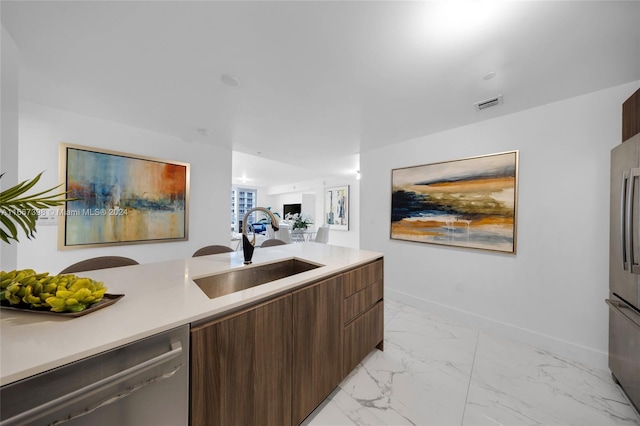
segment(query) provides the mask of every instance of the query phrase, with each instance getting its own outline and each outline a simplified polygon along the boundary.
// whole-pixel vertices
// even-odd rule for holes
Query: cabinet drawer
[[[362,360],[365,356],[379,344],[383,339],[384,320],[383,313],[383,302],[380,301],[370,309],[352,322],[344,328],[343,376],[348,375]]]
[[[640,408],[640,364],[637,359],[640,352],[640,315],[634,311],[622,302],[612,297],[609,312],[609,368],[631,401],[635,404],[636,408]]]
[[[381,259],[357,268],[344,274],[343,289],[343,296],[346,298],[354,294],[368,286],[383,280],[383,261]]]
[[[365,311],[377,302],[383,298],[383,281],[378,281],[371,285],[344,299],[343,304],[343,314],[344,324],[347,324],[360,314]]]
[[[287,295],[279,298],[194,328],[191,332],[191,425],[197,426],[234,425],[266,425],[279,426],[291,424],[292,364],[292,295]]]
[[[340,316],[342,297],[342,277],[338,276],[320,282],[293,293],[293,381],[292,424],[298,425],[332,392],[342,379],[342,330],[343,326]]]

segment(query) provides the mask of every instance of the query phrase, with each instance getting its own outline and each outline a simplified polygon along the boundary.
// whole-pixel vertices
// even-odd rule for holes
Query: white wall
[[[361,211],[377,214],[361,214],[361,248],[383,252],[385,256],[385,284],[388,296],[395,297],[473,325],[519,339],[562,355],[603,368],[607,366],[608,312],[604,300],[608,295],[609,157],[611,149],[621,142],[621,105],[638,87],[640,83],[635,82],[522,112],[419,138],[361,154]],[[501,152],[511,150],[520,150],[517,255],[390,240],[390,170],[396,168]]]
[[[309,193],[307,194],[302,194],[301,199],[302,197],[301,209],[302,207],[302,212],[310,212],[309,215],[313,222],[313,226],[316,228],[322,224],[321,216],[316,215],[316,193]]]
[[[142,263],[189,257],[200,247],[209,244],[228,244],[231,177],[231,150],[200,144],[188,144],[174,137],[85,116],[35,104],[24,102],[20,105],[19,173],[21,180],[31,178],[41,171],[45,172],[39,184],[44,189],[58,184],[58,161],[59,143],[63,142],[164,159],[191,163],[191,180],[189,214],[189,241],[179,242],[123,245],[119,246],[62,250],[57,250],[57,230],[55,226],[38,226],[35,240],[21,239],[18,249],[18,267],[55,273],[72,263],[86,258],[107,255],[118,255],[131,257]]]
[[[18,183],[18,159],[19,95],[18,91],[19,77],[19,51],[13,39],[2,25],[1,30],[1,52],[0,69],[1,83],[0,87],[1,99],[0,114],[1,118],[0,141],[0,173],[5,173],[0,182],[0,190],[6,189]],[[0,241],[0,270],[12,270],[16,268],[17,262],[17,244],[14,240],[10,245]]]
[[[258,203],[262,206],[272,206],[272,210],[277,211],[282,215],[282,205],[290,203],[303,203],[303,212],[313,216],[315,229],[324,224],[324,192],[326,188],[338,186],[349,185],[350,190],[349,207],[349,231],[330,230],[329,244],[353,248],[360,248],[360,191],[359,180],[330,177],[322,181],[310,181],[293,183],[277,187],[263,188],[258,189]],[[304,199],[308,199],[311,193],[315,195],[315,208],[314,212],[305,210]],[[311,202],[305,204],[311,206]],[[378,214],[377,211],[371,214]]]
[[[271,207],[272,212],[277,212],[280,217],[284,219],[283,210],[283,204],[302,204],[303,198],[303,193],[298,192],[288,193],[269,195],[266,188],[258,188],[258,205],[264,207]],[[311,216],[315,219],[314,211],[308,211],[303,204],[302,208],[302,212]]]

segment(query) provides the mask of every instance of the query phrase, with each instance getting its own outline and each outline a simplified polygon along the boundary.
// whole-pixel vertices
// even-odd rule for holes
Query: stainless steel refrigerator
[[[610,227],[610,259],[609,272],[610,290],[609,297],[606,301],[609,306],[609,367],[614,378],[625,392],[636,408],[640,410],[640,133],[615,147],[611,152]]]

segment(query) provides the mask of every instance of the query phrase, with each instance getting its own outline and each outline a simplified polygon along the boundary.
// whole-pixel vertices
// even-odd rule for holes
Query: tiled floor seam
[[[476,341],[473,358],[469,375],[469,380],[464,402],[460,425],[463,426],[464,424],[464,419],[466,412],[467,405],[473,376],[473,373],[476,361],[476,357],[478,349],[480,336],[480,331],[476,331]]]

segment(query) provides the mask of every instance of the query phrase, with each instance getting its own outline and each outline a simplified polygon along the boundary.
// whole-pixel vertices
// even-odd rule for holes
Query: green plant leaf
[[[36,184],[39,180],[43,172],[40,172],[35,178],[30,181],[26,180],[21,182],[13,187],[7,189],[1,192],[0,193],[0,204],[7,200],[14,198],[18,195],[20,195],[27,191]],[[4,172],[0,177],[4,176]]]
[[[8,217],[3,214],[0,217],[0,222],[4,227],[4,228],[8,230],[9,234],[6,231],[0,227],[0,238],[5,242],[9,243],[9,239],[13,239],[17,241],[17,228]]]
[[[33,235],[34,230],[35,232],[35,227],[37,216],[30,214],[30,209],[24,210],[22,209],[20,210],[10,205],[11,208],[8,213],[7,217],[22,228],[24,232],[29,240]],[[17,242],[17,238],[14,238]]]
[[[37,176],[30,180],[23,181],[12,187],[0,192],[0,237],[4,242],[9,243],[13,240],[18,241],[18,227],[22,229],[28,239],[34,238],[36,230],[37,216],[37,210],[58,206],[62,205],[68,201],[72,201],[76,198],[59,198],[66,196],[68,192],[64,192],[52,194],[49,194],[58,189],[62,184],[56,186],[30,195],[23,195],[37,184],[43,172],[40,172]],[[3,172],[0,176],[0,179],[4,176]]]

